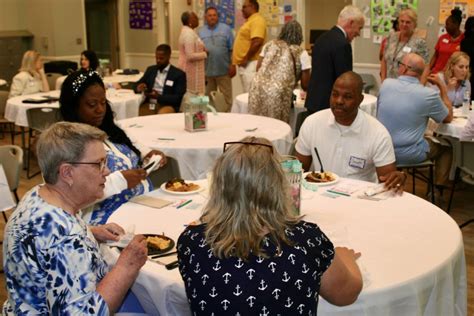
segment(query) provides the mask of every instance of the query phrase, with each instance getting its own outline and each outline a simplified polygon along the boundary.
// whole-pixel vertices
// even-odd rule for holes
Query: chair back
[[[295,139],[298,135],[299,133],[299,131],[304,121],[309,115],[310,114],[306,111],[302,111],[297,114],[295,125],[294,135]]]
[[[295,137],[292,142],[289,153],[290,156],[296,156],[296,151],[295,147],[298,139],[299,138]]]
[[[461,155],[459,168],[465,173],[468,175],[464,177],[463,176],[462,180],[470,184],[474,185],[474,142],[470,142],[462,141],[461,144]]]
[[[211,91],[210,94],[210,103],[215,107],[218,112],[229,112],[230,109],[228,107],[225,101],[224,95],[219,91],[215,90],[217,91]]]
[[[8,99],[9,93],[9,91],[0,91],[0,121],[4,118],[6,105]]]
[[[60,121],[60,115],[59,108],[49,107],[39,107],[37,108],[31,108],[26,111],[28,123],[29,128],[39,131],[43,131],[44,130],[54,123]]]
[[[60,73],[47,73],[46,75],[50,90],[55,90],[56,88],[56,82],[59,77],[64,76]]]
[[[164,183],[174,178],[180,178],[181,176],[179,166],[177,160],[171,157],[167,157],[167,164],[164,166],[150,173],[149,177],[155,189],[160,187]]]
[[[360,74],[361,77],[364,85],[363,88],[364,93],[370,93],[370,89],[371,91],[376,85],[376,81],[375,77],[371,74]]]
[[[0,147],[0,162],[3,166],[9,186],[12,191],[16,190],[19,186],[20,172],[23,166],[23,151],[21,147],[14,145],[4,145]]]

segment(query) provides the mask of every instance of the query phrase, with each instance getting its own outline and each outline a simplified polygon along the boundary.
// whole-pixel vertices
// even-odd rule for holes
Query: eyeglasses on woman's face
[[[98,166],[99,171],[102,173],[104,170],[107,164],[107,163],[106,159],[102,159],[101,161],[97,162],[65,162],[67,163],[75,165],[94,165]]]

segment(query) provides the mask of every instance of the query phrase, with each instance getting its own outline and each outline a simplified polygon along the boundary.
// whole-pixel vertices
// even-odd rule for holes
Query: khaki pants
[[[249,92],[250,86],[254,76],[256,74],[256,70],[257,62],[256,60],[252,61],[249,61],[245,67],[239,66],[238,69],[238,73],[240,77],[243,90],[244,94],[245,93]]]
[[[227,75],[224,76],[206,77],[207,82],[206,89],[206,95],[209,95],[211,91],[215,91],[218,89],[223,94],[225,101],[226,105],[226,109],[223,109],[223,112],[229,112],[231,108],[232,102],[232,87],[231,78]]]
[[[435,142],[429,138],[426,138],[430,148],[430,150],[427,154],[427,158],[434,160],[435,164],[435,177],[434,181],[435,185],[447,186],[451,186],[449,179],[450,170],[452,162],[453,156],[451,147],[445,146]]]

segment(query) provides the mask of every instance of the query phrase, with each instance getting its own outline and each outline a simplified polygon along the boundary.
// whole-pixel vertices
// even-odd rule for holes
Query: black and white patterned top
[[[220,259],[214,256],[211,249],[205,242],[204,234],[206,225],[190,226],[180,235],[178,242],[178,255],[180,272],[185,284],[186,291],[193,315],[316,315],[321,276],[331,263],[334,256],[334,246],[316,224],[301,221],[291,229],[286,229],[285,233],[294,244],[293,246],[283,245],[281,254],[275,256],[276,246],[265,236],[262,246],[269,258],[265,258],[258,256],[250,256],[247,261],[235,257]]]

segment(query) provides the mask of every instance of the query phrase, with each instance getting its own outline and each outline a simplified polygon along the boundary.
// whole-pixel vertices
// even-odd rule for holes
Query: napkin
[[[169,205],[173,203],[173,201],[170,201],[154,197],[143,195],[139,195],[141,196],[136,196],[129,200],[132,202],[138,204],[143,205],[154,208],[158,208],[159,209]]]
[[[115,247],[125,248],[131,241],[134,238],[135,234],[133,233],[126,233],[122,235],[121,235],[119,240],[117,241],[108,240],[106,243],[108,246]]]

